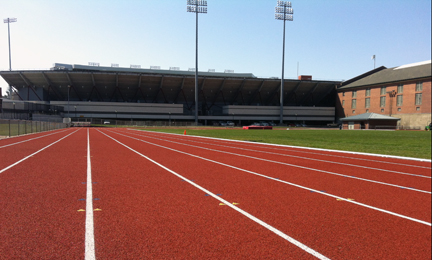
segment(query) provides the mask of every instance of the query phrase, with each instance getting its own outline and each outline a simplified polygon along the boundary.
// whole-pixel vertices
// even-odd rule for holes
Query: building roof
[[[189,71],[107,67],[62,64],[56,63],[52,70],[34,70],[0,71],[0,76],[11,86],[17,90],[17,99],[40,101],[83,101],[155,103],[184,104],[187,109],[191,109],[195,101],[195,71]],[[198,82],[199,106],[206,110],[227,105],[253,105],[268,106],[279,105],[281,80],[276,78],[257,78],[250,73],[229,73],[199,72]],[[341,81],[308,80],[284,79],[284,106],[310,106],[333,107],[335,103],[335,95],[336,87]]]
[[[400,120],[400,118],[397,118],[389,116],[373,113],[363,113],[365,114],[361,114],[344,118],[340,119],[342,121],[361,121],[378,120]]]
[[[337,89],[340,90],[382,84],[404,81],[409,80],[413,80],[431,77],[432,76],[431,65],[431,60],[428,61],[420,62],[401,66],[393,68],[388,68],[382,67],[363,74],[359,76],[345,82]]]

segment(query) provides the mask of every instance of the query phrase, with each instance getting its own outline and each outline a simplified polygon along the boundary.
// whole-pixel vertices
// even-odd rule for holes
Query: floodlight
[[[207,13],[207,1],[203,0],[187,0],[187,12],[192,12],[196,14],[196,38],[195,59],[195,64],[196,62],[195,69],[195,124],[198,125],[198,14],[201,13]],[[191,70],[190,68],[189,71]]]
[[[282,63],[282,76],[281,80],[280,97],[280,124],[284,123],[283,122],[283,104],[284,82],[284,71],[285,49],[285,21],[293,21],[293,8],[290,7],[292,7],[291,2],[281,1],[277,1],[277,5],[275,8],[275,19],[278,20],[282,20],[284,21],[283,30],[283,42]]]

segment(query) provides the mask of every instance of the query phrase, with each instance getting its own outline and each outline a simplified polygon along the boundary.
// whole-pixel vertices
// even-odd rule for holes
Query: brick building
[[[387,68],[383,66],[363,74],[350,80],[343,82],[337,89],[337,94],[336,111],[338,119],[366,113],[374,113],[399,118],[398,125],[402,128],[418,128],[422,129],[431,122],[431,60],[423,62],[409,64],[393,68]]]

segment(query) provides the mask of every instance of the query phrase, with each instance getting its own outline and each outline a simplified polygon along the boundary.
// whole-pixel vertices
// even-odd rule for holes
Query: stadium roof
[[[369,86],[380,84],[384,84],[404,81],[421,79],[431,77],[432,73],[431,68],[431,60],[423,62],[409,64],[393,68],[387,68],[383,66],[354,78],[343,83],[341,87],[338,88],[338,90]]]
[[[132,68],[105,67],[63,64],[58,63],[50,70],[0,71],[0,74],[8,84],[18,90],[19,99],[25,100],[48,101],[68,101],[68,94],[71,101],[89,101],[124,102],[184,104],[186,108],[190,109],[194,103],[195,84],[194,71],[165,70]],[[276,78],[257,78],[251,73],[233,73],[199,72],[199,106],[208,110],[215,106],[220,107],[226,105],[279,105],[279,96],[281,80]],[[302,80],[286,79],[284,85],[284,106],[334,106],[336,85],[340,85],[341,81]]]

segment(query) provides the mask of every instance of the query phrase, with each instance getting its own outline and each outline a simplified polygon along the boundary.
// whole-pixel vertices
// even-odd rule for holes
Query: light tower
[[[11,54],[10,37],[10,23],[17,22],[17,18],[6,18],[5,20],[4,18],[4,23],[7,23],[8,25],[8,36],[9,54],[9,71],[11,71]],[[12,88],[9,84],[9,93],[11,99],[12,97]]]
[[[282,64],[282,75],[281,79],[280,98],[280,123],[282,126],[283,122],[283,101],[284,79],[284,71],[285,49],[285,21],[293,21],[293,10],[291,7],[291,2],[283,1],[277,1],[277,5],[275,8],[275,19],[278,20],[283,20],[283,43]]]
[[[196,13],[196,36],[195,65],[195,125],[198,125],[198,13],[207,13],[207,1],[203,0],[187,0],[187,12],[191,12]]]

